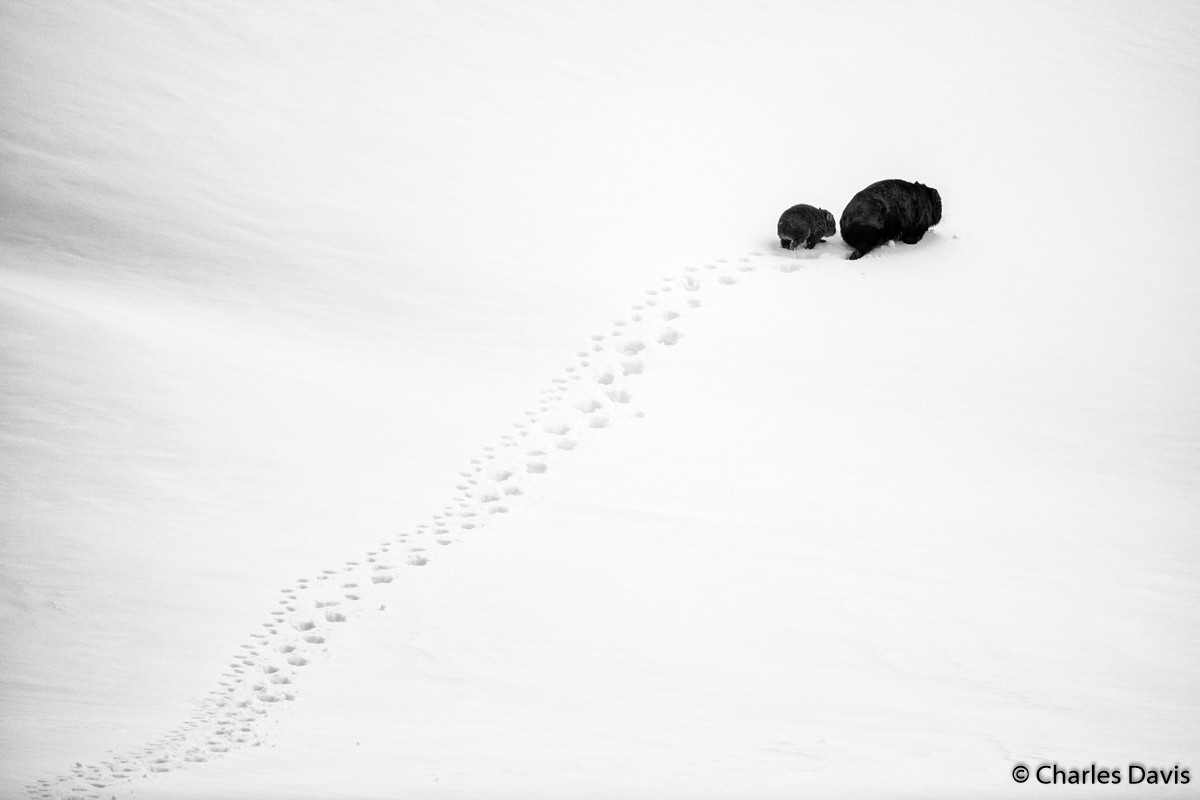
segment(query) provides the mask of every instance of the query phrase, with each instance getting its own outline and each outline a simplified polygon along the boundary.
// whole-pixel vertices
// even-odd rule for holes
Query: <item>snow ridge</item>
[[[463,542],[486,527],[493,516],[511,512],[527,502],[538,480],[570,452],[610,427],[643,416],[634,402],[636,385],[657,356],[681,343],[687,316],[701,306],[706,288],[734,286],[757,271],[797,272],[803,261],[818,259],[833,252],[824,246],[816,251],[779,256],[753,252],[734,260],[718,259],[675,276],[666,276],[650,287],[606,331],[594,334],[575,351],[572,362],[542,388],[536,402],[494,443],[484,447],[457,475],[456,494],[429,520],[402,530],[366,554],[279,589],[278,607],[266,613],[260,629],[238,645],[216,685],[179,727],[142,746],[91,764],[79,764],[56,776],[37,779],[26,786],[31,798],[93,800],[124,783],[215,759],[234,749],[261,746],[267,738],[264,722],[277,710],[298,698],[306,667],[335,649],[339,628],[370,610],[385,610],[389,587],[404,568],[428,566],[442,548]]]

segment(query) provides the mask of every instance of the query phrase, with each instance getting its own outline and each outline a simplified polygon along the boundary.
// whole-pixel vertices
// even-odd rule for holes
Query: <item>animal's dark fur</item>
[[[824,241],[824,237],[833,235],[836,231],[834,217],[829,211],[805,204],[799,204],[787,209],[780,218],[777,227],[777,231],[782,247],[791,250],[803,243],[806,249],[812,249],[816,244]]]
[[[872,184],[856,194],[841,214],[840,225],[842,238],[854,249],[849,258],[856,259],[888,241],[898,240],[907,244],[914,244],[920,241],[928,229],[940,222],[942,209],[940,196],[937,190],[920,184],[896,179],[889,179]]]

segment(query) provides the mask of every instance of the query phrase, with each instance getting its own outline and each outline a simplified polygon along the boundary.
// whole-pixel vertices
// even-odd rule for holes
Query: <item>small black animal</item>
[[[834,217],[829,211],[805,204],[798,204],[788,209],[781,215],[777,227],[777,231],[782,247],[793,251],[802,242],[807,250],[814,248],[816,244],[825,241],[824,237],[833,235],[836,231]]]
[[[942,210],[941,198],[937,190],[920,184],[897,179],[888,179],[871,184],[853,197],[841,215],[840,224],[842,238],[854,249],[848,259],[856,259],[885,243],[896,239],[909,245],[920,241],[929,228],[940,222]]]

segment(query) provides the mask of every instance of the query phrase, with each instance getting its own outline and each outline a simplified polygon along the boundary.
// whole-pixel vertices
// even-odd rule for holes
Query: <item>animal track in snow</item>
[[[330,632],[368,613],[378,613],[388,605],[379,601],[401,576],[399,570],[435,563],[426,547],[434,547],[442,557],[499,519],[510,517],[530,498],[530,490],[557,462],[610,428],[641,416],[628,385],[631,380],[645,380],[659,354],[670,350],[684,338],[680,328],[705,295],[744,280],[760,280],[762,274],[795,272],[803,262],[789,257],[754,254],[733,264],[725,259],[687,268],[679,277],[664,277],[632,304],[630,317],[613,319],[609,331],[594,333],[584,345],[573,350],[576,360],[551,379],[511,428],[470,458],[451,483],[451,500],[428,520],[399,531],[364,555],[282,587],[275,608],[267,611],[257,633],[251,633],[228,668],[217,677],[214,689],[176,729],[137,749],[30,784],[31,797],[90,797],[146,774],[202,765],[236,748],[262,745],[267,732],[262,722],[296,699],[307,666],[330,650]],[[387,554],[398,544],[409,548],[397,559]]]

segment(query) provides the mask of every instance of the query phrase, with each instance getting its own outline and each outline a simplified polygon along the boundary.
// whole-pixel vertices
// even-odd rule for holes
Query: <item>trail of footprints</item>
[[[30,797],[101,800],[125,782],[213,760],[235,748],[262,746],[266,734],[264,722],[275,710],[299,699],[305,670],[330,650],[342,625],[360,615],[386,608],[386,591],[402,568],[429,565],[438,550],[465,540],[487,526],[491,518],[509,513],[526,499],[539,476],[554,468],[557,461],[603,430],[643,415],[633,404],[637,386],[656,357],[685,340],[679,323],[699,307],[705,288],[735,286],[757,271],[794,272],[804,256],[752,253],[735,261],[721,259],[657,281],[605,330],[578,344],[572,361],[542,389],[537,399],[496,442],[487,446],[459,472],[450,501],[427,521],[401,531],[359,558],[280,588],[277,605],[234,651],[215,686],[180,726],[144,746],[90,765],[78,764],[59,776],[39,779],[27,786]]]

